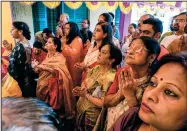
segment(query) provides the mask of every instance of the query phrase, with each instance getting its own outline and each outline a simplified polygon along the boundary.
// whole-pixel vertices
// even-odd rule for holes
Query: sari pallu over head
[[[40,68],[42,71],[40,72],[38,81],[37,85],[36,94],[38,98],[42,100],[51,105],[53,109],[57,111],[60,115],[61,119],[63,117],[73,117],[75,113],[74,109],[75,109],[76,102],[75,98],[72,94],[73,84],[72,79],[66,65],[66,61],[65,57],[61,54],[60,53],[56,53],[55,55],[49,58],[47,54],[47,56],[45,60],[40,64]],[[55,71],[56,75],[54,76],[50,71],[46,70],[43,70],[41,69],[48,68]]]

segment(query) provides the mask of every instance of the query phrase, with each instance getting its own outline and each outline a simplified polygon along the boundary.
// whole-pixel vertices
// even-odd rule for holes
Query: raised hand
[[[84,62],[80,63],[76,63],[74,66],[79,69],[84,70],[86,69],[86,64],[85,66]]]
[[[36,68],[34,67],[38,66],[39,62],[38,61],[37,62],[35,58],[34,61],[31,62],[31,63],[32,68]]]
[[[128,98],[135,97],[136,92],[135,83],[135,82],[130,72],[130,69],[128,69],[121,71],[121,72],[119,76],[118,83],[119,81],[119,87],[121,91],[125,98]]]
[[[119,82],[121,84],[119,84],[122,91],[122,93],[126,100],[129,107],[132,107],[136,105],[137,103],[136,94],[137,88],[136,90],[136,85],[135,81],[132,76],[130,72],[130,69],[126,69],[128,70],[125,70],[120,73]]]
[[[88,92],[87,93],[87,88],[83,88],[76,86],[78,87],[75,87],[72,91],[73,95],[76,96],[85,97]]]

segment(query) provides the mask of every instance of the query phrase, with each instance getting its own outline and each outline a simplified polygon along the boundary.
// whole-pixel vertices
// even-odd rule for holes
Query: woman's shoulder
[[[13,51],[17,51],[24,50],[25,49],[22,43],[17,43],[13,50]]]
[[[122,71],[129,69],[131,67],[128,65],[126,65],[122,67],[117,70],[117,74],[118,74]]]
[[[76,37],[75,37],[73,41],[80,42],[82,43],[82,39],[78,36]]]
[[[113,81],[115,77],[116,71],[115,69],[111,69],[109,72],[108,74],[107,72],[106,78],[107,80],[112,81]]]
[[[75,37],[71,43],[71,46],[76,47],[80,47],[81,44],[82,46],[82,39],[78,36],[76,37]]]
[[[120,127],[120,130],[128,129],[131,130],[135,129],[136,127],[141,125],[142,121],[140,120],[138,115],[139,107],[133,107],[131,108],[126,112],[122,115],[121,116],[116,122],[114,125],[114,126],[113,130],[115,131],[119,130]]]
[[[58,52],[57,51],[54,57],[62,59],[65,59],[64,55],[62,53]]]

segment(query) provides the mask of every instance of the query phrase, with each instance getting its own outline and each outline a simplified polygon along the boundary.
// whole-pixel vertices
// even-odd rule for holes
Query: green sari
[[[115,69],[111,69],[104,73],[100,73],[99,70],[100,70],[100,66],[95,66],[97,67],[92,68],[87,75],[84,82],[86,82],[89,94],[95,97],[100,98],[104,97],[106,92],[112,83],[114,79],[116,71]],[[77,125],[78,129],[82,131],[85,130],[91,130],[93,129],[98,117],[100,113],[102,108],[100,107],[98,107],[92,103],[86,98],[84,97],[80,97],[77,103]]]

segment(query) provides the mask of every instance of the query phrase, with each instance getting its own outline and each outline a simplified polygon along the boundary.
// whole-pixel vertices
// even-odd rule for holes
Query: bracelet
[[[131,99],[126,99],[127,103],[130,104],[129,107],[133,107],[133,106],[137,105],[137,99],[135,98],[129,98]],[[133,103],[132,104],[132,102],[133,102]]]

